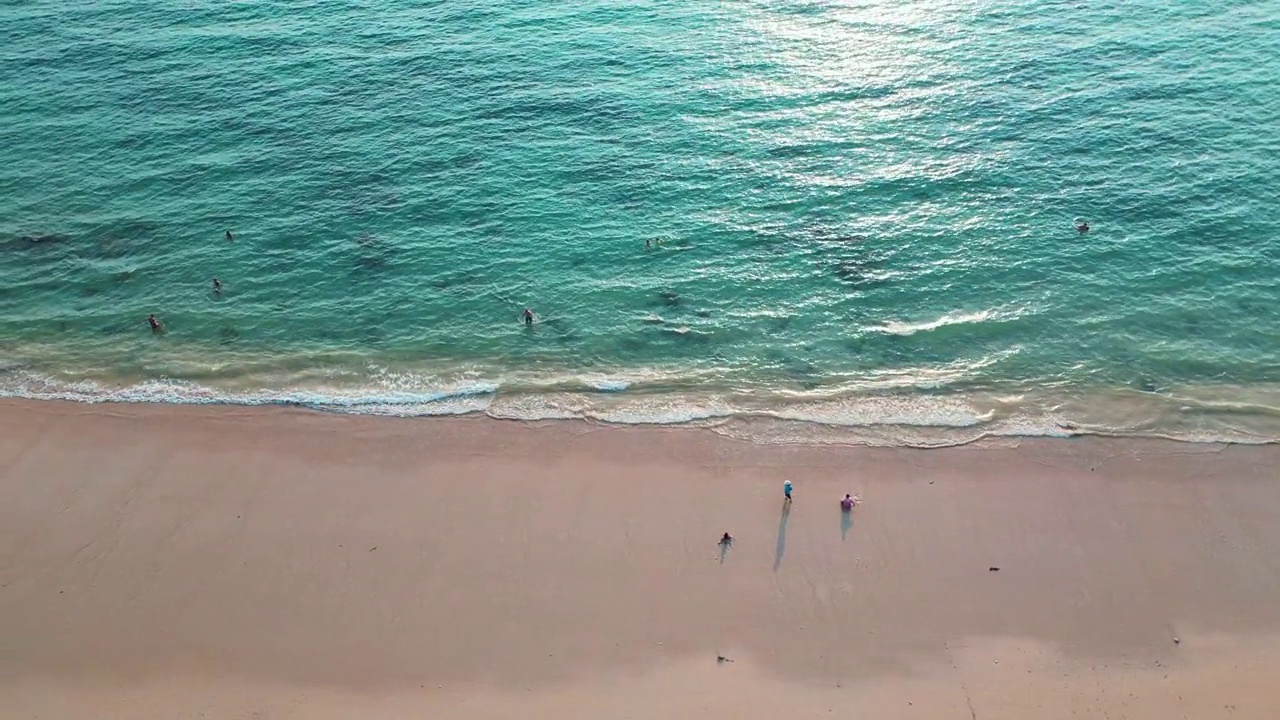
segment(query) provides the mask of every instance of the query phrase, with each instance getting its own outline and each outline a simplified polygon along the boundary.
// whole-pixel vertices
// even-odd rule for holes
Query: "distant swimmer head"
[[[228,229],[225,233],[225,237],[227,241],[233,241],[233,235],[231,231],[229,230]]]
[[[215,277],[212,281],[212,286],[215,293],[221,292],[222,288],[222,284],[219,279]]]
[[[1088,232],[1090,228],[1089,224],[1085,221],[1081,220],[1077,220],[1075,227],[1079,233],[1084,233]]]

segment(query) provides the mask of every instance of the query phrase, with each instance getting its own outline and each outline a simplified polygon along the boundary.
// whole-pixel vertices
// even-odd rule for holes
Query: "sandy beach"
[[[479,418],[400,419],[340,416],[283,408],[88,405],[0,402],[0,715],[6,718],[650,718],[1209,718],[1280,718],[1280,448],[1092,439],[1019,441],[1003,446],[930,450],[748,445],[703,430],[605,427],[579,423],[518,424]],[[850,518],[837,505],[846,491],[864,499]],[[784,478],[797,488],[789,509],[781,501]],[[736,541],[722,556],[716,541],[727,530]]]

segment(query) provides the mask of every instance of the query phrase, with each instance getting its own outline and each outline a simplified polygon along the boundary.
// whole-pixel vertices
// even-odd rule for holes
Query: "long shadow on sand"
[[[853,524],[852,511],[841,509],[841,533],[842,541],[847,540],[847,535]]]
[[[787,527],[791,505],[790,501],[784,501],[778,529],[775,557],[775,561],[773,567],[773,571],[777,572],[781,564],[785,552]]]

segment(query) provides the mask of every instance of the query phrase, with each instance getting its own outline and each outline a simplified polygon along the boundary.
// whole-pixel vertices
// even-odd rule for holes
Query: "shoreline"
[[[0,400],[0,488],[10,500],[0,513],[0,630],[10,642],[0,654],[0,703],[23,717],[165,717],[201,709],[237,717],[259,711],[297,717],[342,717],[357,713],[556,717],[583,707],[604,718],[640,714],[823,717],[833,708],[899,717],[1055,717],[1102,713],[1154,720],[1175,711],[1208,717],[1274,717],[1280,709],[1270,672],[1280,663],[1280,496],[1278,447],[1103,438],[1021,439],[1017,445],[936,449],[755,445],[688,428],[603,426],[571,421],[505,423],[478,417],[418,418],[416,422],[284,408],[88,404]],[[847,491],[864,498],[852,516],[841,516],[836,502]],[[721,563],[714,542],[728,529],[736,543]],[[782,478],[794,480],[797,499],[783,512]]]
[[[162,406],[300,409],[338,415],[408,418],[476,417],[523,422],[579,421],[601,426],[705,429],[729,438],[757,444],[839,445],[930,449],[974,445],[1015,443],[1034,438],[1103,438],[1170,441],[1195,444],[1267,445],[1280,443],[1280,386],[1190,387],[1164,394],[1117,387],[1106,393],[1033,396],[1003,392],[938,392],[917,387],[907,392],[872,391],[837,394],[660,391],[599,375],[583,386],[584,378],[509,388],[503,383],[472,379],[450,383],[425,392],[395,388],[320,387],[285,390],[219,389],[183,381],[154,380],[131,385],[105,386],[90,381],[63,384],[27,379],[0,390],[0,401]]]

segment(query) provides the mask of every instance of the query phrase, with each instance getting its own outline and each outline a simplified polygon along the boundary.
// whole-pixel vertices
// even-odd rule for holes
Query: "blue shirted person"
[[[790,501],[792,498],[792,492],[793,488],[791,480],[784,481],[784,492],[785,500]]]

